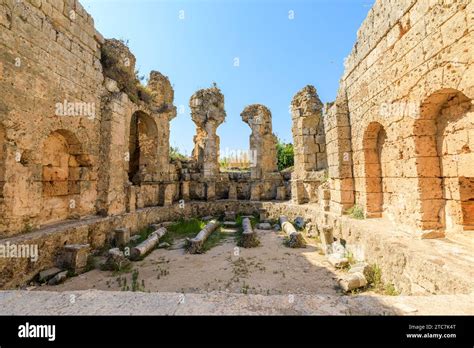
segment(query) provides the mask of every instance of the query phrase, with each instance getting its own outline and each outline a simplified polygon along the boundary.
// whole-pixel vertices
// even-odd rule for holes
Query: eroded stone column
[[[345,91],[341,87],[335,102],[331,104],[327,104],[324,118],[328,159],[328,167],[330,194],[330,210],[338,214],[342,214],[354,205],[354,185],[352,169],[352,156],[351,133],[347,100]]]
[[[193,121],[196,125],[196,135],[194,138],[195,146],[193,152],[193,156],[197,162],[202,173],[204,180],[214,179],[219,173],[219,138],[216,133],[217,127],[225,120],[226,114],[224,108],[224,97],[219,88],[215,87],[198,90],[190,99],[191,116]]]
[[[267,173],[273,173],[278,171],[277,166],[277,152],[276,148],[277,140],[276,136],[272,132],[272,118],[270,110],[266,106],[258,104],[254,104],[246,107],[241,114],[242,120],[248,124],[252,131],[250,138],[251,164],[251,179],[256,180],[265,178]]]
[[[301,90],[295,95],[291,104],[293,125],[292,129],[294,144],[294,170],[292,176],[292,197],[295,202],[299,203],[312,202],[317,201],[317,195],[316,190],[319,184],[324,178],[324,174],[323,170],[327,168],[327,161],[324,130],[324,125],[322,121],[322,115],[323,105],[318,96],[315,87],[308,85]]]

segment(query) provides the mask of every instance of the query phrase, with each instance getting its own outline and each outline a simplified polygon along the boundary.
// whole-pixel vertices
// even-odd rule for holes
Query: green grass
[[[243,216],[242,214],[238,214],[236,218],[237,227],[241,228],[242,226]],[[254,215],[251,216],[250,220],[252,228],[259,222],[259,218]]]
[[[174,241],[180,239],[188,238],[192,238],[204,228],[207,223],[199,219],[193,218],[194,219],[186,220],[183,219],[178,221],[167,227],[167,233],[160,239],[160,243],[166,242],[173,246]]]
[[[349,209],[345,212],[348,214],[353,218],[358,219],[364,219],[364,212],[362,208],[358,205],[354,205]]]
[[[385,295],[392,296],[396,296],[400,294],[400,293],[395,287],[392,283],[387,283],[387,284],[382,281],[382,270],[377,264],[373,264],[369,269],[366,276],[368,284],[366,288],[375,292]]]
[[[221,232],[221,228],[219,228],[211,234],[204,243],[202,248],[202,252],[205,252],[222,243],[223,240],[229,237],[229,234],[228,234]]]

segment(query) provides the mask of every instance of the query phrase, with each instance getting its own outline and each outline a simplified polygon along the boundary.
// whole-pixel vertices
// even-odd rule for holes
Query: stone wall
[[[295,95],[291,104],[293,126],[292,127],[294,146],[294,168],[292,176],[292,197],[293,201],[299,203],[318,202],[317,189],[321,182],[325,180],[325,174],[324,170],[327,166],[326,143],[324,125],[322,118],[323,105],[318,96],[316,90],[313,86],[308,85],[301,90]]]
[[[328,156],[332,188],[333,209],[345,210],[353,201],[362,208],[367,217],[386,216],[409,230],[420,230],[453,232],[472,228],[472,209],[473,138],[467,136],[474,131],[474,118],[472,103],[474,92],[472,54],[474,25],[472,1],[438,1],[409,0],[395,2],[377,1],[359,30],[357,42],[348,58],[337,101],[327,110],[327,130]],[[351,196],[352,176],[348,167],[351,162],[352,166],[355,197]]]
[[[94,29],[93,20],[77,1],[5,1],[0,3],[0,91],[2,96],[0,106],[0,235],[5,236],[28,232],[43,225],[98,214],[119,214],[145,206],[162,204],[178,197],[176,168],[169,163],[169,122],[177,113],[173,104],[173,90],[168,78],[157,72],[151,72],[147,86],[140,85],[135,73],[135,58],[124,43],[114,39],[106,40]]]
[[[64,223],[60,226],[54,226],[23,235],[7,238],[2,241],[11,245],[38,245],[39,257],[36,262],[23,258],[0,258],[0,289],[11,289],[28,283],[40,271],[54,266],[58,255],[64,244],[90,244],[93,249],[99,249],[112,239],[116,228],[129,228],[134,235],[150,224],[208,215],[219,216],[228,211],[235,211],[244,214],[256,214],[264,210],[268,218],[276,221],[282,214],[292,219],[303,217],[308,225],[316,232],[329,224],[335,237],[345,239],[348,249],[361,251],[368,262],[378,264],[382,270],[383,281],[394,284],[403,294],[438,294],[469,293],[474,290],[472,268],[469,260],[449,255],[449,247],[435,240],[426,247],[426,240],[414,240],[398,230],[396,225],[385,224],[385,229],[376,234],[372,232],[380,227],[381,223],[357,220],[322,211],[317,205],[302,205],[285,202],[259,202],[244,200],[217,200],[210,202],[189,202],[185,204],[176,204],[166,207],[151,207],[139,209],[135,212],[106,217],[96,217]],[[467,251],[458,248],[458,253]],[[306,249],[301,250],[306,253]]]
[[[0,3],[0,127],[1,131],[0,184],[0,203],[2,214],[0,221],[0,235],[5,236],[27,231],[43,223],[58,221],[70,217],[95,213],[97,190],[100,132],[100,97],[103,92],[103,80],[100,47],[104,39],[94,30],[93,20],[77,1],[11,1],[5,0]]]

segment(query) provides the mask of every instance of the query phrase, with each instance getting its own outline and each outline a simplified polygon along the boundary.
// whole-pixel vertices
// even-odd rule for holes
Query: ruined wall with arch
[[[474,169],[472,158],[472,100],[474,93],[474,71],[472,45],[474,41],[474,4],[470,1],[438,1],[408,0],[397,2],[376,1],[358,32],[356,44],[345,62],[345,70],[338,95],[338,101],[347,98],[347,113],[336,114],[342,103],[328,105],[325,115],[328,124],[338,124],[348,114],[351,144],[343,149],[330,146],[343,143],[347,140],[342,127],[333,127],[326,135],[328,146],[334,154],[328,154],[330,176],[332,201],[337,202],[341,192],[341,185],[348,189],[353,179],[353,205],[361,207],[366,217],[385,217],[411,231],[430,231],[443,235],[450,231],[459,231],[471,228],[473,216],[472,204],[473,188],[471,176]],[[346,173],[346,183],[335,173],[344,169],[344,161],[338,160],[345,155],[352,164],[352,173]],[[346,204],[334,204],[331,210],[340,212],[349,206],[347,198]],[[384,139],[382,144],[380,137],[381,133]]]
[[[65,207],[49,198],[45,201],[44,189],[51,192],[50,197],[59,197],[67,191],[75,192],[82,185],[81,202],[77,202],[75,213],[67,212],[70,217],[95,211],[94,203],[90,209],[89,202],[95,202],[96,194],[95,182],[97,174],[97,164],[100,122],[100,100],[103,78],[100,60],[100,44],[103,39],[94,28],[92,19],[77,1],[39,1],[5,1],[0,8],[0,28],[2,39],[0,43],[1,58],[0,69],[0,93],[2,97],[0,104],[0,121],[5,127],[7,141],[0,141],[4,151],[3,192],[3,210],[0,236],[7,236],[30,231],[52,221],[57,221],[50,212],[57,207],[60,218],[67,216]],[[90,156],[91,170],[87,172],[70,168],[69,172],[78,180],[63,182],[48,180],[56,183],[47,188],[44,174],[53,180],[56,174],[43,172],[44,145],[50,135],[59,130],[67,131],[81,141],[82,151]],[[45,213],[44,206],[49,206],[50,213]],[[71,152],[74,145],[68,145]],[[54,158],[55,154],[50,154],[50,159]]]

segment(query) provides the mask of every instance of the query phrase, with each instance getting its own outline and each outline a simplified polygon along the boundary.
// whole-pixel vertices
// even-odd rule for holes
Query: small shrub
[[[348,210],[345,212],[348,214],[353,218],[358,219],[364,219],[364,212],[362,208],[358,205],[355,205]]]

